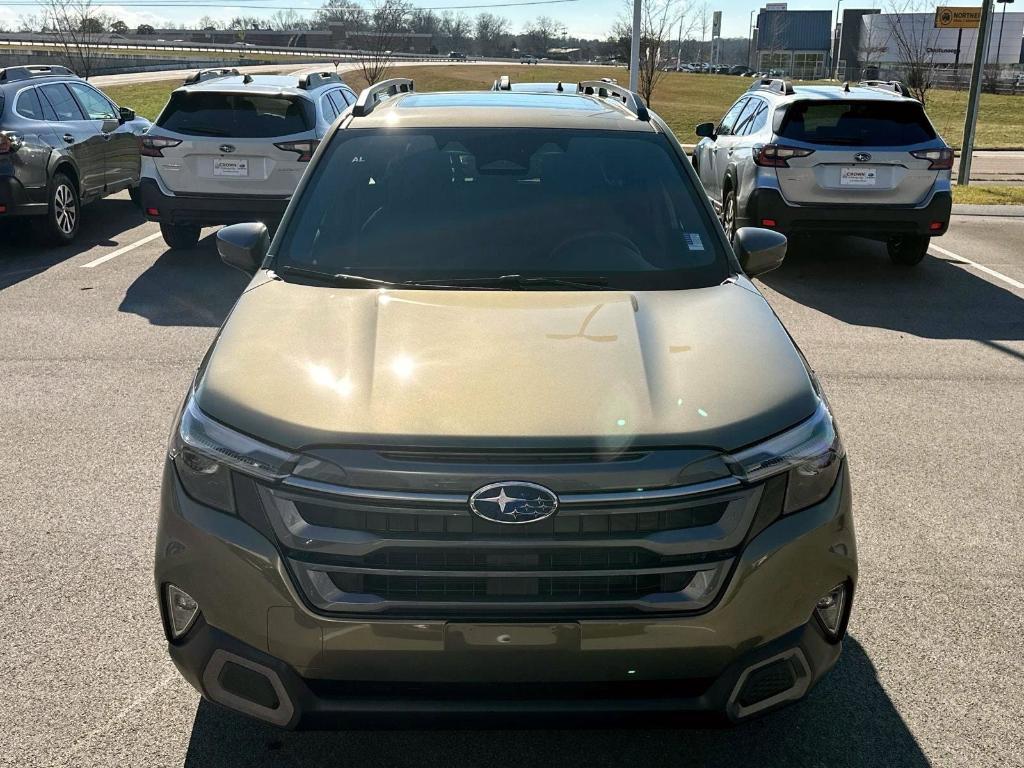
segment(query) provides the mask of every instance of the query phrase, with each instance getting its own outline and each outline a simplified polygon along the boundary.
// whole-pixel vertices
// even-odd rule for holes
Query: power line
[[[471,10],[563,4],[580,2],[583,0],[526,0],[519,2],[434,6],[414,6],[410,10]],[[224,2],[180,2],[176,0],[163,0],[156,8],[224,8]],[[232,8],[266,10],[290,10],[315,12],[321,10],[321,7],[309,8],[299,8],[295,6],[274,6],[231,3],[228,7]],[[110,7],[138,7],[153,8],[152,0],[125,0],[121,2],[94,2],[90,4],[93,8]],[[8,0],[5,7],[43,7],[43,3],[38,0]]]

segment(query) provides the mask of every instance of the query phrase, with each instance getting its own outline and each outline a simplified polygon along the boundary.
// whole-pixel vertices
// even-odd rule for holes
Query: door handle
[[[68,143],[74,143],[75,139],[73,135],[69,133],[65,133],[63,136],[63,140]]]

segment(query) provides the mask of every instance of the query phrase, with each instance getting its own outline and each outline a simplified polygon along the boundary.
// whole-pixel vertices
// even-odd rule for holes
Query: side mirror
[[[714,139],[715,137],[715,124],[707,121],[696,126],[695,132],[698,137],[704,137]]]
[[[734,250],[742,268],[749,278],[774,270],[782,264],[787,250],[787,237],[777,232],[763,228],[743,227],[737,231],[734,242]]]
[[[124,123],[132,121],[136,119],[136,113],[133,109],[125,107],[119,107],[119,118],[121,123]]]
[[[219,254],[223,262],[252,276],[260,267],[268,251],[270,242],[269,232],[265,224],[259,222],[230,225],[223,228],[217,233],[217,245]]]

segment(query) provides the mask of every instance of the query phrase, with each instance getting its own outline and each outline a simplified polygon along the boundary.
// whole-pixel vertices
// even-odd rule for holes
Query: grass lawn
[[[975,183],[966,187],[954,185],[953,199],[955,203],[968,204],[1001,205],[1024,205],[1024,186],[994,185],[984,185]]]
[[[683,143],[693,143],[696,139],[692,130],[698,122],[717,120],[751,81],[741,77],[680,73],[666,73],[655,92],[652,106],[666,121]],[[509,63],[508,65],[397,66],[392,69],[393,76],[413,77],[420,91],[487,89],[500,74],[510,74],[516,82],[563,80],[567,82],[612,76],[622,82],[629,80],[625,68],[574,66],[530,66]],[[976,143],[976,148],[1024,147],[1024,96],[986,95],[982,97]],[[935,90],[929,94],[928,111],[935,126],[951,145],[958,146],[961,141],[967,93]],[[180,84],[179,80],[109,87],[105,89],[117,103],[135,108],[138,113],[152,119],[164,104],[170,90]],[[366,85],[358,72],[348,72],[343,77],[357,91]]]

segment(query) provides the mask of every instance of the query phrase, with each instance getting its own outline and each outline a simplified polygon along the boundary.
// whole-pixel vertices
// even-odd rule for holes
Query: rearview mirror
[[[715,137],[715,124],[707,121],[696,126],[695,132],[698,137],[704,137],[714,139]]]
[[[780,233],[768,229],[752,227],[742,227],[735,233],[734,250],[743,270],[748,277],[760,275],[775,269],[782,264],[787,250],[787,238]]]
[[[136,113],[133,109],[125,107],[119,107],[119,118],[122,124],[123,123],[132,121],[136,119]]]
[[[223,262],[253,276],[260,267],[269,249],[270,237],[266,225],[260,222],[230,225],[223,228],[217,234],[218,252]]]

